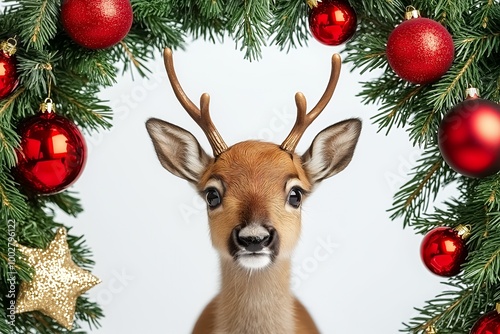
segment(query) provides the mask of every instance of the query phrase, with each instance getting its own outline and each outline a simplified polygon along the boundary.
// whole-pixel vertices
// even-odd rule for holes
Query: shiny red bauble
[[[64,0],[61,7],[61,22],[68,35],[78,44],[89,49],[101,49],[110,47],[121,41],[128,33],[131,27],[133,19],[133,11],[129,0]]]
[[[469,334],[500,334],[500,314],[496,310],[487,313],[480,317],[474,325]]]
[[[312,8],[309,15],[309,24],[310,30],[315,39],[324,44],[332,46],[340,45],[350,39],[355,33],[357,26],[357,17],[356,13],[347,0],[324,0],[320,2],[319,1],[317,6]]]
[[[454,59],[454,46],[452,37],[445,27],[433,20],[426,18],[418,17],[416,18],[411,18],[403,22],[393,30],[388,39],[386,50],[387,59],[390,66],[399,77],[409,82],[416,84],[427,84],[435,82],[443,76],[450,68]]]
[[[500,105],[485,99],[475,98],[468,98],[451,109],[441,122],[438,133],[438,142],[439,148],[443,157],[446,162],[452,169],[465,176],[478,178],[488,176],[497,173],[500,169]]]
[[[18,163],[14,173],[17,181],[30,191],[40,194],[54,194],[67,188],[77,180],[83,170],[86,160],[87,150],[84,138],[75,124],[66,118],[53,113],[43,113],[27,119],[22,122],[18,128],[18,133],[21,138],[20,148],[17,153]]]
[[[420,251],[422,261],[428,269],[436,275],[448,277],[453,276],[459,273],[468,253],[464,236],[459,234],[459,232],[455,229],[447,227],[438,227],[429,232],[422,241]]]
[[[14,91],[18,84],[17,60],[14,54],[15,52],[15,44],[13,44],[9,41],[5,41],[0,44],[0,99],[4,98]]]

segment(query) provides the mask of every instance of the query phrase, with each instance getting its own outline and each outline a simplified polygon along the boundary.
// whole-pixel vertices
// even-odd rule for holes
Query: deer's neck
[[[221,259],[222,280],[221,289],[216,306],[216,333],[225,334],[233,333],[246,334],[287,334],[294,333],[294,298],[290,290],[290,261],[277,261],[264,270],[255,270],[251,272],[239,267],[231,260]]]

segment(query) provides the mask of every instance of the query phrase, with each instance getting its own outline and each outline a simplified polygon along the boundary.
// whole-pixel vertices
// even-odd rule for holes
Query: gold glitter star
[[[79,295],[85,292],[101,281],[89,272],[79,267],[73,262],[66,238],[68,232],[63,228],[59,228],[54,239],[46,249],[29,248],[18,244],[19,249],[24,256],[25,261],[34,269],[33,280],[21,283],[16,303],[16,313],[20,313],[32,311],[40,311],[71,331],[74,319],[76,302]]]

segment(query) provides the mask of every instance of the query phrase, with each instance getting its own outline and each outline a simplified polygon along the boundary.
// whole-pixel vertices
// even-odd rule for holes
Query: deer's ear
[[[302,155],[302,162],[304,167],[310,178],[311,183],[315,184],[338,173],[348,166],[351,160],[361,131],[361,121],[358,119],[348,119],[330,126],[323,130],[316,136],[308,150]]]
[[[191,133],[175,125],[155,118],[151,118],[146,123],[147,130],[151,138],[158,157],[163,167],[173,174],[186,180],[193,183],[197,183],[202,174],[213,159],[202,149],[199,143]]]

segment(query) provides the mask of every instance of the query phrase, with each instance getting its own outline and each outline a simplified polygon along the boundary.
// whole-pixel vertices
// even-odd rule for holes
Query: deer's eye
[[[218,190],[215,188],[208,188],[205,192],[205,198],[208,206],[213,209],[214,208],[218,207],[221,203],[222,199],[220,194]]]
[[[302,200],[302,191],[300,188],[294,187],[290,190],[290,191],[288,195],[287,201],[291,206],[295,208],[299,208]]]

